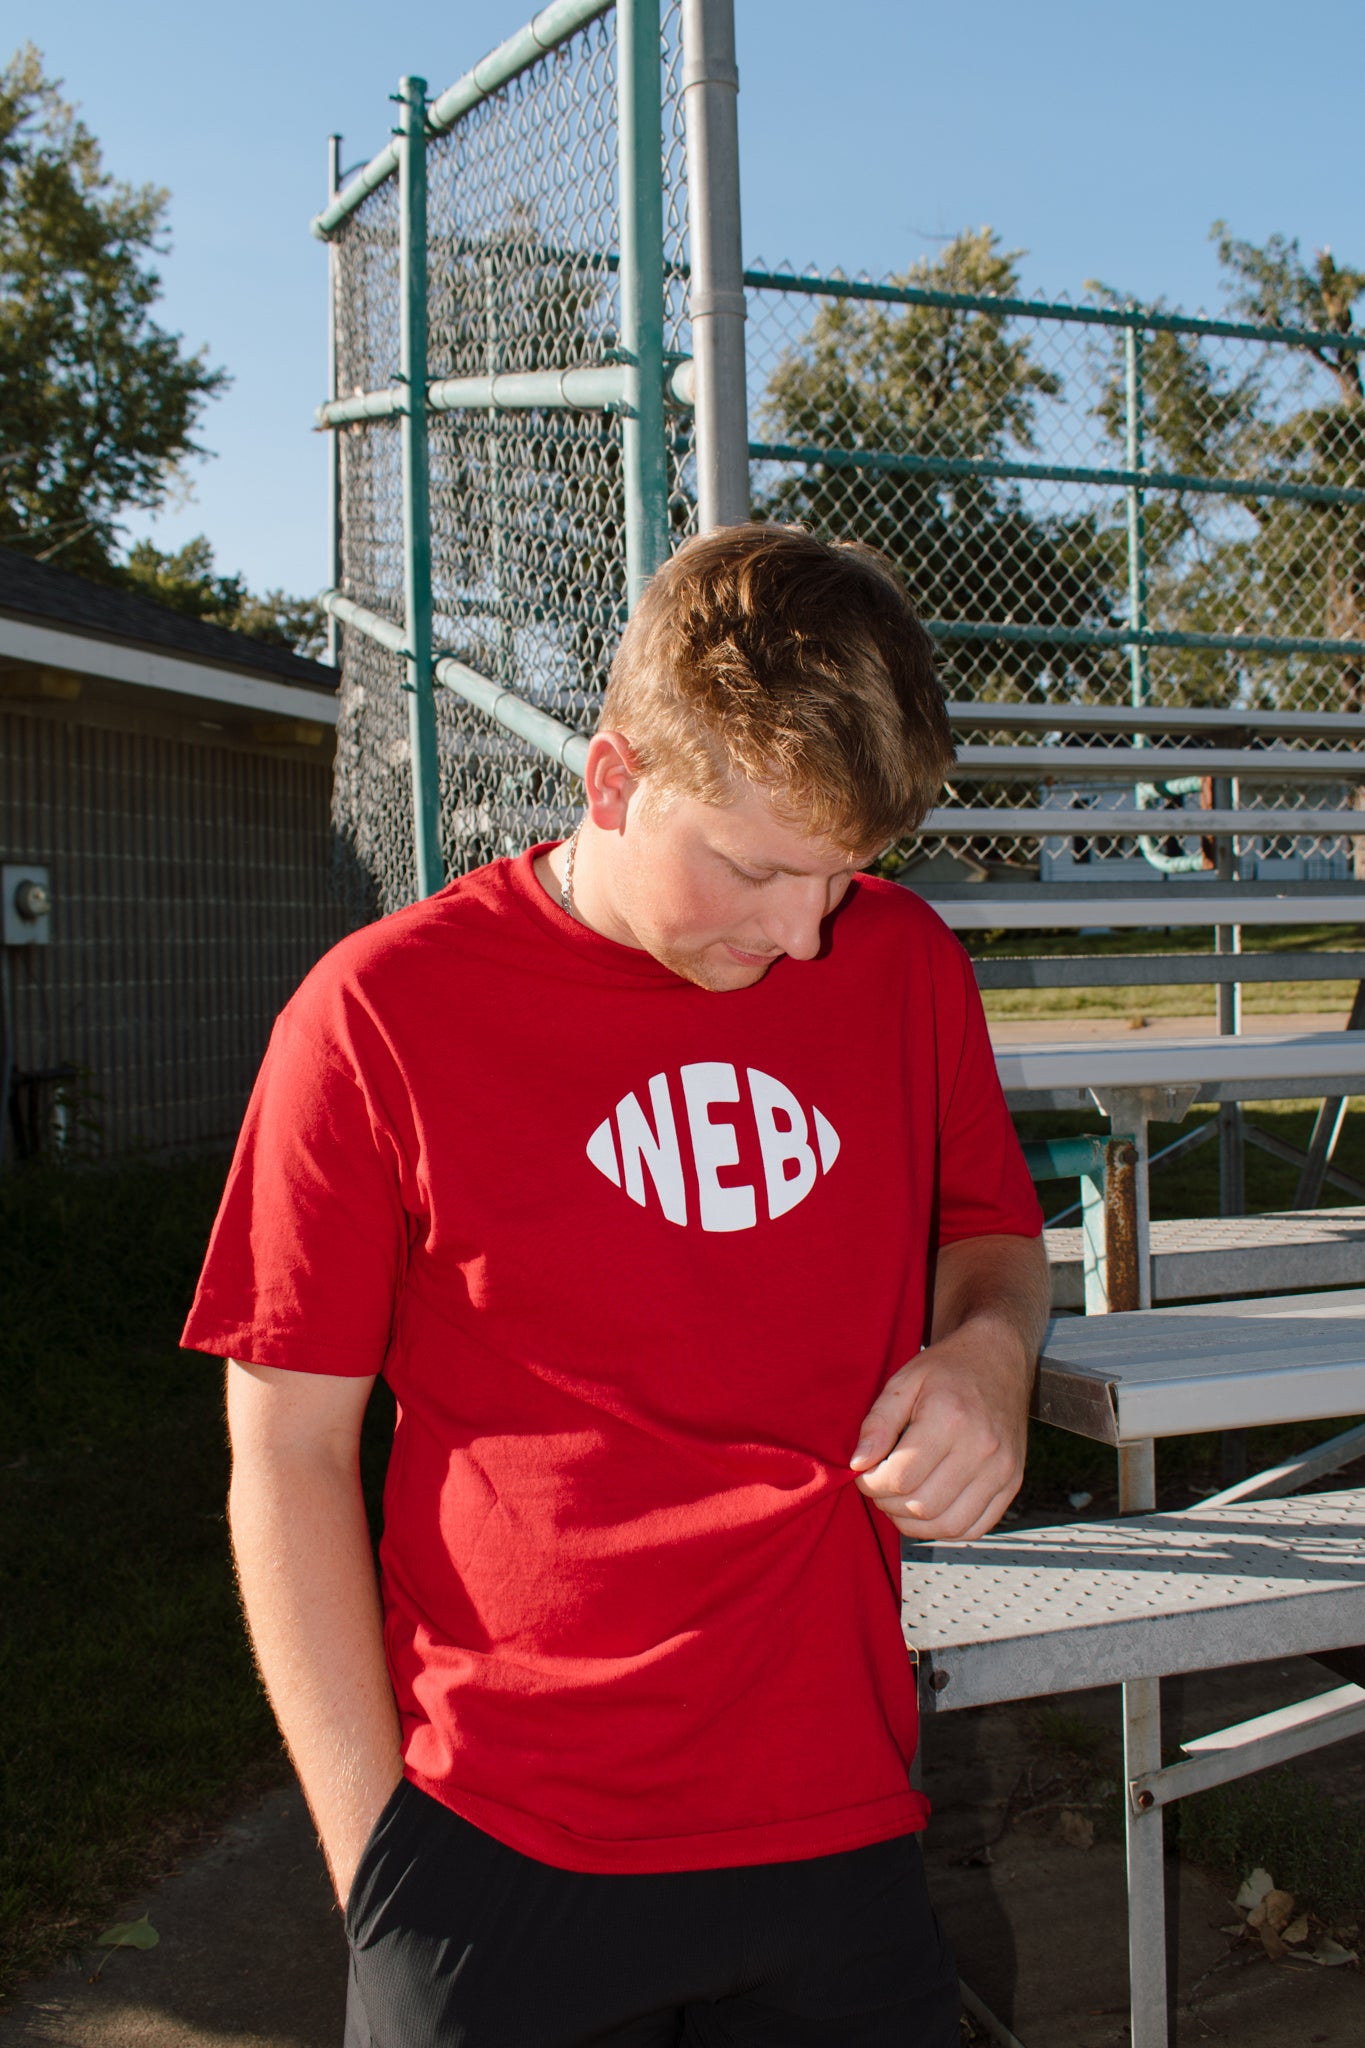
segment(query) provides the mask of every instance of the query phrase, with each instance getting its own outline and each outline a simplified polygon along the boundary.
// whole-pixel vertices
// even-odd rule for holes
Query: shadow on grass
[[[224,1174],[223,1159],[110,1169],[24,1168],[0,1178],[0,1576],[6,1588],[0,1637],[0,1994],[98,1929],[118,1902],[248,1796],[283,1777],[288,1767],[246,1643],[234,1588],[224,1507],[228,1473],[220,1366],[177,1345]],[[378,1405],[366,1439],[367,1492],[376,1503],[391,1421]]]

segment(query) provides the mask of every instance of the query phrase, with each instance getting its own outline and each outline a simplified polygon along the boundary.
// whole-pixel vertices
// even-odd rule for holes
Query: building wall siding
[[[16,1067],[28,1071],[70,1063],[82,1071],[76,1096],[92,1128],[84,1141],[105,1154],[184,1149],[230,1140],[238,1125],[276,1013],[311,965],[346,929],[346,918],[330,891],[330,757],[314,761],[248,748],[21,712],[0,708],[0,858],[49,867],[54,901],[51,944],[10,949]]]

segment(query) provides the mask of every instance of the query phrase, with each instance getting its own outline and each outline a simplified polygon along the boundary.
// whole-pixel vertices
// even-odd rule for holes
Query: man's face
[[[822,923],[837,906],[862,862],[777,814],[763,792],[748,782],[738,786],[734,800],[722,808],[680,794],[656,799],[644,783],[638,784],[623,828],[612,844],[608,885],[618,937],[645,950],[683,978],[717,992],[755,985],[778,958],[813,959],[820,949]]]

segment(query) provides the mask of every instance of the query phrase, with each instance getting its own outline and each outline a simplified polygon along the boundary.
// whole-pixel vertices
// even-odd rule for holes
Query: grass
[[[1157,1160],[1150,1179],[1151,1212],[1154,1218],[1218,1215],[1219,1206],[1218,1140],[1216,1134],[1165,1167]],[[1274,1157],[1249,1142],[1245,1145],[1245,1194],[1248,1213],[1292,1207],[1299,1168]],[[1317,1110],[1315,1101],[1272,1100],[1245,1105],[1245,1122],[1300,1149],[1306,1148]],[[1098,1111],[1079,1110],[1026,1113],[1015,1117],[1016,1128],[1024,1139],[1098,1133],[1108,1129]],[[1365,1182],[1365,1098],[1354,1098],[1333,1157],[1333,1165],[1348,1175]],[[1153,1160],[1167,1146],[1188,1135],[1200,1124],[1216,1121],[1217,1109],[1210,1105],[1196,1105],[1181,1124],[1152,1123],[1148,1129]],[[1039,1184],[1039,1198],[1048,1217],[1059,1214],[1079,1199],[1076,1181],[1056,1181]],[[1328,1187],[1323,1204],[1348,1203],[1352,1198]]]
[[[196,1827],[281,1768],[279,1746],[238,1625],[223,1514],[226,1468],[219,1373],[209,1361],[178,1353],[175,1342],[223,1174],[215,1162],[172,1168],[137,1166],[110,1173],[27,1168],[0,1181],[0,1229],[6,1249],[0,1306],[0,1408],[6,1456],[0,1478],[0,1558],[8,1588],[0,1641],[6,1678],[0,1701],[0,1985],[52,1961]]]
[[[1323,1788],[1288,1769],[1278,1769],[1182,1800],[1174,1809],[1174,1834],[1181,1852],[1236,1886],[1257,1866],[1271,1872],[1277,1886],[1294,1894],[1298,1905],[1344,1933],[1365,1919],[1365,1819],[1358,1806],[1338,1805]]]
[[[1271,1770],[1177,1801],[1167,1812],[1167,1844],[1225,1884],[1230,1899],[1250,1872],[1259,1867],[1270,1872],[1277,1886],[1294,1894],[1298,1906],[1353,1943],[1365,1918],[1365,1813],[1354,1799],[1335,1799],[1325,1787],[1290,1767]],[[1117,1728],[1065,1701],[1035,1707],[1031,1716],[1033,1755],[1089,1814],[1100,1836],[1115,1841],[1123,1837],[1122,1752]],[[1179,1761],[1178,1749],[1166,1752],[1166,1763]]]
[[[1105,1732],[1091,1717],[1068,1705],[1054,1705],[1037,1708],[1033,1717],[1036,1740],[1041,1749],[1080,1762],[1093,1762],[1105,1748]]]
[[[1213,988],[1197,985],[1050,990],[986,990],[982,1001],[991,1022],[1107,1018],[1129,1023],[1167,1017],[1212,1019],[1217,1015]],[[1345,1024],[1357,983],[1332,981],[1310,982],[1244,983],[1242,1002],[1244,1016],[1320,1015]]]
[[[169,1166],[133,1165],[107,1171],[27,1167],[0,1178],[0,1445],[0,1666],[0,1995],[105,1925],[119,1901],[252,1792],[279,1780],[288,1768],[244,1639],[230,1565],[224,1505],[228,1466],[222,1419],[221,1371],[212,1360],[178,1351],[177,1339],[220,1189],[222,1160]],[[366,1454],[371,1478],[382,1453],[383,1418]]]
[[[0,1714],[0,1985],[50,1962],[201,1820],[279,1768],[278,1746],[238,1625],[223,1515],[226,1469],[219,1374],[210,1362],[177,1353],[176,1337],[223,1174],[220,1162],[174,1168],[128,1167],[115,1174],[28,1168],[0,1181],[0,1229],[6,1249],[0,1299],[0,1413],[5,1451],[0,1481],[0,1559],[7,1587],[0,1646],[6,1676]]]

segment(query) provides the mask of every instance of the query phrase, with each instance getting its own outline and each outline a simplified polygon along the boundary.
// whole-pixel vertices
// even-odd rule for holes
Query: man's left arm
[[[930,1344],[896,1373],[868,1412],[851,1465],[860,1489],[907,1536],[921,1540],[971,1540],[995,1526],[1017,1491],[1023,1476],[1029,1397],[1051,1301],[1047,1261],[1042,1239],[992,1234],[942,1246],[937,1259]]]

